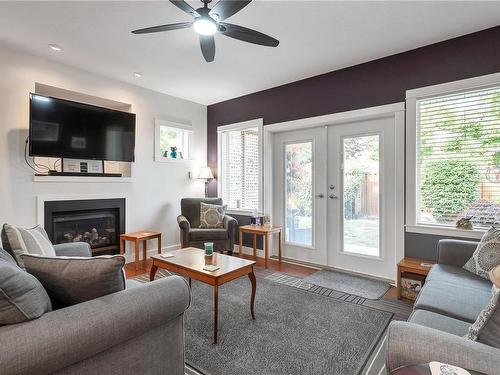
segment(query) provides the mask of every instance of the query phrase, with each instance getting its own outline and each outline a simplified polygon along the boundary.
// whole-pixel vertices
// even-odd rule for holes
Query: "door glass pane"
[[[379,168],[379,135],[367,136],[348,137],[343,139],[343,252],[374,256],[380,256],[379,246],[380,240],[379,219],[380,215]]]
[[[285,241],[294,244],[309,246],[313,246],[313,203],[312,199],[313,183],[313,146],[311,141],[306,142],[290,144],[285,145],[285,233]]]

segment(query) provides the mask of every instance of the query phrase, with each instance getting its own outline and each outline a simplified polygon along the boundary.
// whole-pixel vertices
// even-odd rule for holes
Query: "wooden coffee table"
[[[184,249],[168,252],[174,256],[169,258],[165,258],[160,255],[155,255],[151,257],[153,262],[150,274],[150,280],[153,281],[158,268],[164,269],[184,276],[189,278],[189,284],[191,287],[191,279],[193,279],[213,286],[214,290],[214,344],[217,344],[218,320],[218,287],[228,282],[247,275],[251,281],[252,287],[250,304],[251,316],[255,320],[254,308],[256,289],[256,279],[253,270],[256,261],[241,259],[235,257],[217,253],[210,257],[205,257],[204,250],[189,247]],[[218,270],[211,272],[202,269],[207,263],[221,267]]]

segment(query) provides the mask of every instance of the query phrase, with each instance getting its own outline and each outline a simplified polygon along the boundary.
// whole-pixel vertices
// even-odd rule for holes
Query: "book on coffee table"
[[[211,272],[215,271],[221,268],[219,266],[211,265],[206,265],[203,267],[203,271],[204,270]]]

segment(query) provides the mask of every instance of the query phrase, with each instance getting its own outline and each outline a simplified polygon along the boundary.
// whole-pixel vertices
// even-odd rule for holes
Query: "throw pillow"
[[[216,205],[208,204],[201,202],[200,213],[200,228],[223,228],[224,226],[225,206]]]
[[[21,258],[21,254],[36,254],[48,256],[56,256],[54,248],[48,237],[46,231],[42,228],[38,226],[30,229],[25,229],[13,226],[5,223],[2,230],[2,240],[6,250],[12,255],[20,267],[24,268],[23,262]]]
[[[50,299],[42,285],[36,278],[20,268],[8,253],[0,248],[0,325],[15,324],[30,320],[35,319],[52,310]]]
[[[483,236],[475,251],[472,256],[463,267],[466,270],[489,280],[489,272],[494,268],[500,264],[500,230],[493,227],[491,227]]]
[[[470,340],[477,341],[496,348],[500,348],[500,291],[497,291],[493,296],[491,300],[482,311],[475,322],[470,326],[468,333],[465,337]]]
[[[125,276],[123,270],[126,259],[122,256],[73,257],[49,257],[26,254],[22,256],[27,271],[39,280],[47,291],[54,307],[59,308],[70,306],[120,291],[125,290]]]

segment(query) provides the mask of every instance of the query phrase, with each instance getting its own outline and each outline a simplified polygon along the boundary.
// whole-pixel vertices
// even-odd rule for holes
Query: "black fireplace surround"
[[[44,227],[51,241],[55,244],[81,241],[89,243],[93,256],[109,254],[119,254],[119,235],[125,232],[125,198],[118,198],[116,199],[97,199],[46,201],[44,204]]]

